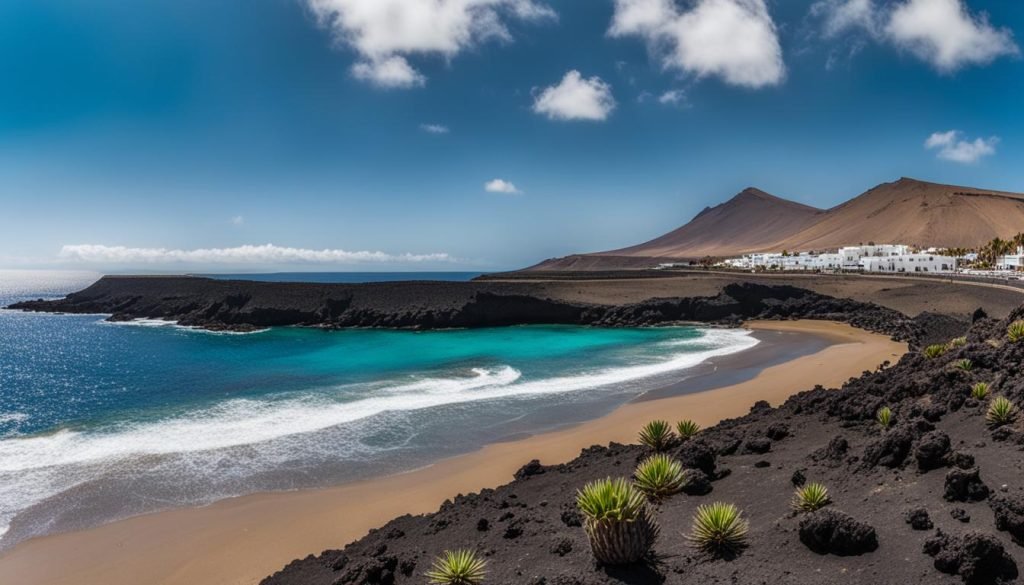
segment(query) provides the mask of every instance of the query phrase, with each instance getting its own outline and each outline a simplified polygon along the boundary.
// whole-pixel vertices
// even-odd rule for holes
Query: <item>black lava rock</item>
[[[1024,543],[1024,500],[1019,496],[996,495],[988,502],[994,514],[996,528],[1009,533],[1018,544]]]
[[[917,508],[907,512],[905,515],[906,522],[915,530],[931,530],[934,526],[926,509],[922,508]]]
[[[713,476],[715,473],[716,459],[716,452],[714,447],[708,442],[702,439],[694,439],[685,442],[677,451],[676,457],[682,464],[684,468],[689,468],[698,469],[708,476]]]
[[[811,550],[820,554],[833,554],[842,556],[863,554],[878,549],[877,535],[873,527],[861,522],[842,512],[826,508],[808,514],[801,519],[799,526],[800,540]]]
[[[952,575],[959,575],[967,585],[990,585],[1015,579],[1019,573],[1014,561],[1006,552],[1001,542],[992,535],[976,532],[970,532],[960,536],[945,535],[941,532],[925,541],[924,552],[934,558],[934,567],[940,571]]]
[[[683,469],[684,482],[680,490],[685,494],[694,496],[705,495],[711,492],[713,488],[710,478],[702,471],[698,469]]]
[[[761,454],[768,453],[771,449],[771,440],[764,437],[756,437],[747,440],[743,446],[744,453]]]
[[[953,468],[946,474],[944,486],[944,498],[948,501],[981,501],[989,496],[989,488],[981,481],[978,468],[967,470]]]
[[[952,508],[950,512],[951,517],[963,523],[969,523],[971,518],[969,513],[965,509],[961,508]]]
[[[790,432],[789,427],[784,423],[773,423],[766,428],[766,436],[773,441],[779,441],[789,436]]]
[[[791,482],[794,487],[802,487],[806,482],[806,477],[803,470],[799,469],[794,471],[791,477]]]
[[[892,468],[901,467],[909,454],[916,435],[915,429],[907,425],[896,427],[884,432],[883,436],[869,444],[865,449],[863,460],[867,468],[882,466]]]
[[[834,466],[839,464],[846,459],[849,449],[849,445],[847,440],[841,436],[837,436],[832,438],[826,447],[819,449],[812,454],[812,459]]]
[[[538,459],[532,460],[521,468],[514,474],[514,478],[518,480],[542,474],[546,471],[544,467]]]
[[[933,431],[924,435],[920,440],[914,450],[914,455],[920,470],[924,472],[946,466],[950,452],[950,440],[947,434],[941,431]]]

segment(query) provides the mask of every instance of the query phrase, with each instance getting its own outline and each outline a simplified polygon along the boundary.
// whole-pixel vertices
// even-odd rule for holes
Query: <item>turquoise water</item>
[[[157,321],[110,325],[99,315],[43,315],[0,311],[0,531],[6,530],[0,547],[39,534],[89,526],[125,516],[259,491],[321,486],[413,468],[514,434],[534,432],[597,416],[713,356],[736,352],[758,343],[746,332],[692,328],[607,329],[563,326],[534,326],[429,332],[370,330],[326,331],[284,328],[242,335],[203,332]],[[88,284],[93,275],[0,272],[0,306],[24,298],[59,296]]]

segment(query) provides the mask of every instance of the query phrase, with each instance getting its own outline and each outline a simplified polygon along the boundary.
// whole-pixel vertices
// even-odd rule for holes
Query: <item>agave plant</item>
[[[645,446],[655,451],[663,451],[671,447],[675,440],[675,435],[669,423],[663,420],[654,420],[643,426],[639,434],[639,441]]]
[[[1000,396],[993,399],[990,404],[986,415],[986,419],[991,426],[996,427],[1005,425],[1011,423],[1016,419],[1017,411],[1016,406],[1007,398]]]
[[[883,406],[876,412],[876,422],[884,429],[889,428],[892,424],[894,417],[892,410],[887,406]]]
[[[988,398],[989,392],[989,384],[985,382],[978,382],[972,386],[971,391],[971,397],[978,401],[982,401]]]
[[[1010,341],[1015,343],[1024,340],[1024,320],[1016,320],[1009,325],[1007,329],[1007,336]]]
[[[954,362],[954,367],[962,371],[968,372],[973,369],[973,364],[972,360],[964,358],[966,359],[961,359]]]
[[[742,517],[742,513],[735,505],[721,502],[699,506],[694,516],[692,529],[688,539],[693,545],[702,550],[715,554],[733,553],[746,546],[746,537],[748,529],[748,524]]]
[[[486,572],[486,561],[482,559],[473,550],[455,550],[445,552],[434,560],[431,570],[425,574],[431,584],[440,585],[477,585],[483,582]]]
[[[651,456],[641,462],[637,467],[634,474],[634,484],[651,498],[660,499],[678,492],[682,487],[685,480],[682,465],[679,461],[665,454],[659,453]]]
[[[811,512],[819,509],[829,504],[831,501],[827,488],[821,483],[809,483],[801,487],[798,487],[795,492],[792,505],[795,510],[802,512]]]
[[[947,345],[947,349],[954,349],[962,347],[967,344],[967,338],[964,336],[960,337],[957,337],[950,340]]]
[[[697,423],[688,419],[687,420],[679,421],[676,426],[676,430],[680,439],[685,440],[691,438],[699,432],[701,428]]]
[[[933,359],[937,358],[941,356],[945,353],[947,349],[946,345],[942,344],[933,344],[925,347],[922,353],[928,359]]]
[[[585,517],[584,527],[596,560],[603,565],[619,565],[637,562],[649,553],[659,533],[659,528],[652,516],[643,493],[623,478],[591,481],[577,492],[576,500],[578,507]]]

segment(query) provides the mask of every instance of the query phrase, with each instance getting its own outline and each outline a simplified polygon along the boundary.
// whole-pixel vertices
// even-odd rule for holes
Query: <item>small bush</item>
[[[691,420],[684,420],[677,423],[676,429],[680,439],[685,440],[691,438],[699,432],[701,428],[698,424]]]
[[[699,506],[694,516],[692,530],[688,538],[695,547],[713,554],[733,553],[743,548],[746,544],[746,537],[748,529],[748,524],[742,517],[741,512],[735,505],[720,502],[716,502],[711,504]]]
[[[634,474],[634,482],[637,487],[652,498],[659,499],[679,492],[685,480],[681,463],[677,460],[665,454],[655,454],[641,462],[637,467]]]
[[[971,371],[973,368],[973,364],[972,360],[964,358],[966,359],[961,359],[954,362],[954,368],[967,372]]]
[[[639,441],[645,446],[655,451],[663,451],[671,447],[675,440],[675,435],[667,421],[661,420],[655,420],[646,424],[641,430],[639,434]]]
[[[1010,341],[1015,343],[1024,340],[1024,320],[1017,320],[1010,324],[1007,329],[1007,336]]]
[[[473,550],[456,550],[454,551],[446,551],[433,562],[432,569],[426,573],[429,583],[439,585],[477,585],[483,582],[486,573],[485,569],[486,561],[480,558]]]
[[[962,347],[967,344],[967,338],[964,336],[960,337],[957,337],[950,340],[947,345],[948,349],[954,349]]]
[[[609,565],[629,564],[638,561],[648,554],[658,535],[660,529],[651,516],[644,494],[624,479],[607,479],[590,482],[577,492],[577,506],[585,517],[584,525],[594,556],[599,563]]]
[[[972,386],[971,391],[971,397],[978,401],[982,401],[987,399],[989,394],[989,384],[985,382],[978,382]]]
[[[925,347],[922,353],[926,359],[933,359],[937,358],[941,356],[945,353],[947,349],[946,345],[940,344],[933,344]]]
[[[1011,423],[1016,419],[1017,409],[1015,405],[1005,397],[1000,396],[993,399],[986,414],[986,419],[991,426],[996,427],[1005,425]]]
[[[883,406],[876,412],[876,422],[884,429],[889,428],[892,424],[894,417],[892,410],[887,406]]]
[[[827,488],[821,483],[810,483],[796,489],[792,505],[795,510],[802,512],[811,512],[819,509],[829,504],[831,501]]]

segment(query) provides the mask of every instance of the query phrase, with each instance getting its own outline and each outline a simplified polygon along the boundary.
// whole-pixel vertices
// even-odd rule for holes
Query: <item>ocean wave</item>
[[[168,327],[185,331],[217,335],[248,335],[266,332],[270,330],[269,328],[260,329],[251,331],[227,331],[211,330],[195,326],[180,325],[177,321],[152,318],[138,318],[125,321],[114,321],[102,320],[98,323],[105,325],[142,327],[149,328],[157,328]]]
[[[16,438],[0,441],[0,472],[14,472],[57,466],[107,461],[131,457],[223,449],[266,442],[286,436],[314,432],[389,412],[411,411],[467,402],[567,393],[624,384],[695,366],[711,358],[748,349],[759,342],[747,332],[710,330],[700,339],[708,348],[668,356],[662,360],[643,364],[601,369],[536,380],[521,380],[521,372],[510,366],[473,369],[470,376],[421,379],[383,387],[367,397],[345,402],[328,393],[278,400],[233,399],[190,414],[155,422],[115,424],[104,429],[84,431],[64,429],[50,435]],[[336,395],[351,395],[342,388]]]

